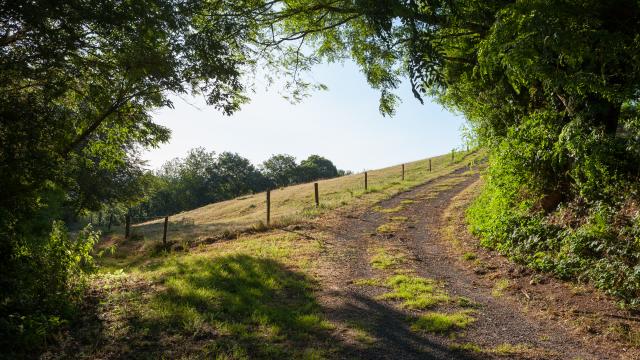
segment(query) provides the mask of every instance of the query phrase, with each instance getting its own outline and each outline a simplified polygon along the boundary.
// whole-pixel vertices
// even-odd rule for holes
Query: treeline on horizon
[[[298,163],[295,157],[287,154],[276,154],[257,166],[237,153],[225,152],[217,154],[213,151],[207,152],[202,146],[190,150],[184,158],[175,158],[164,163],[160,169],[148,172],[139,179],[143,184],[145,194],[139,203],[127,209],[125,204],[104,204],[92,210],[118,214],[128,211],[135,217],[143,217],[164,216],[245,195],[282,187],[323,179],[327,179],[350,174],[350,171],[340,170],[330,160],[318,155],[311,155]]]

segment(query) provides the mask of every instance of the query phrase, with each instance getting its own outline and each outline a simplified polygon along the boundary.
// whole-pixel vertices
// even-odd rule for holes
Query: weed
[[[386,223],[381,225],[377,227],[376,231],[383,234],[386,233],[392,233],[398,230],[399,229],[399,225],[398,223],[390,222],[391,223]]]
[[[510,287],[510,281],[507,279],[500,279],[495,283],[491,293],[493,297],[500,297],[504,295],[504,291]]]
[[[468,312],[459,312],[451,314],[433,312],[418,316],[411,326],[411,330],[418,332],[420,331],[432,333],[445,333],[453,330],[462,329],[473,323],[475,320],[473,317],[469,316]]]
[[[390,217],[390,220],[394,222],[404,222],[408,221],[408,217],[404,216],[394,216]]]
[[[484,350],[478,345],[473,343],[451,343],[453,344],[449,345],[449,349],[455,351],[464,351],[476,353],[480,353]]]
[[[477,259],[477,255],[476,254],[471,252],[468,252],[464,254],[463,253],[462,258],[467,261],[471,261]]]
[[[490,352],[500,355],[507,356],[505,355],[510,355],[525,354],[531,351],[533,349],[529,345],[525,344],[515,344],[503,343],[490,350]]]
[[[480,305],[469,298],[461,296],[457,298],[457,305],[463,308],[476,308],[480,307]]]
[[[358,279],[351,282],[355,285],[362,286],[384,286],[384,284],[380,279],[372,278],[364,278],[362,279]]]
[[[442,290],[434,280],[424,278],[420,277],[401,274],[389,277],[384,284],[392,290],[380,296],[379,299],[388,299],[401,301],[403,307],[411,309],[425,309],[433,306],[439,303],[446,302],[450,299],[446,293]]]
[[[398,212],[404,209],[405,208],[401,205],[398,205],[398,206],[390,208],[383,208],[379,206],[373,209],[379,212],[386,213],[393,213]]]
[[[412,204],[416,202],[415,200],[409,199],[405,199],[400,202],[400,203],[404,205]]]
[[[390,254],[383,248],[379,248],[376,252],[376,254],[371,258],[370,262],[372,267],[376,269],[383,270],[387,269],[391,267],[396,266],[400,264],[404,261],[404,254]]]

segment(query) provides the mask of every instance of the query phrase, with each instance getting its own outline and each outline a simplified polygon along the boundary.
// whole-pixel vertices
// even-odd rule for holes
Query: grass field
[[[271,191],[271,226],[276,228],[298,223],[337,208],[360,204],[371,204],[429,180],[443,175],[457,168],[476,164],[482,155],[476,152],[456,152],[453,162],[450,154],[431,158],[431,171],[429,171],[429,158],[405,164],[405,181],[401,180],[401,165],[381,169],[368,171],[368,189],[364,190],[364,174],[360,173],[332,179],[318,181],[319,189],[320,207],[315,207],[313,183],[302,184]],[[233,237],[239,232],[255,230],[265,230],[266,214],[266,194],[263,192],[209,205],[170,216],[168,230],[168,240],[182,248],[190,247],[199,242],[211,241],[220,237]],[[163,224],[161,219],[133,225],[132,231],[135,244],[136,251],[146,252],[151,249],[156,249],[162,238]],[[120,242],[124,230],[117,226],[112,233],[114,242]],[[126,246],[120,249],[129,256],[132,252],[132,248]]]
[[[323,252],[322,231],[314,229],[312,238],[279,227],[317,218],[332,209],[340,208],[343,215],[358,206],[372,206],[380,200],[478,161],[484,154],[475,152],[470,154],[458,153],[453,163],[449,154],[431,159],[433,172],[428,170],[428,159],[405,165],[405,181],[401,181],[400,166],[369,171],[369,190],[364,190],[362,173],[319,182],[321,206],[316,208],[313,199],[313,184],[305,184],[272,191],[272,202],[274,229],[264,227],[265,194],[261,193],[211,205],[171,216],[169,238],[174,244],[170,251],[160,248],[162,223],[154,222],[134,225],[131,239],[123,239],[123,229],[117,227],[114,233],[105,235],[98,248],[102,254],[97,258],[99,270],[89,283],[89,296],[77,322],[71,328],[65,349],[56,349],[50,357],[129,358],[217,358],[222,359],[261,358],[325,358],[343,352],[345,344],[333,334],[334,324],[324,319],[314,294],[318,287],[316,278]],[[384,267],[392,266],[381,249],[372,259]],[[223,241],[199,241],[239,230],[234,238]],[[371,337],[356,326],[352,330],[366,347]],[[392,259],[395,264],[402,261],[401,253]],[[403,219],[395,217],[391,222],[401,224]]]

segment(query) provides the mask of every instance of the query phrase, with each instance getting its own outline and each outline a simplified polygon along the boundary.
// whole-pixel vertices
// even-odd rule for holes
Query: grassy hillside
[[[328,236],[321,229],[311,230],[311,236],[278,229],[253,234],[239,232],[232,241],[206,241],[207,237],[219,236],[226,232],[256,229],[268,230],[263,224],[266,194],[261,193],[211,205],[171,216],[169,240],[189,251],[160,251],[162,223],[158,222],[139,224],[133,227],[134,236],[127,240],[123,239],[121,228],[106,236],[99,246],[102,250],[112,246],[115,252],[105,252],[97,259],[101,269],[90,281],[86,305],[68,333],[62,348],[51,348],[51,358],[79,357],[98,358],[196,358],[201,357],[227,359],[254,358],[301,358],[314,359],[337,356],[371,344],[371,335],[357,325],[338,323],[325,318],[316,297],[319,273],[327,267],[322,239]],[[337,209],[344,214],[357,207],[372,206],[379,200],[477,162],[484,154],[477,152],[457,154],[453,163],[450,154],[432,158],[432,171],[428,172],[428,159],[405,164],[405,181],[401,181],[401,166],[369,171],[369,190],[364,190],[362,173],[320,182],[321,207],[316,209],[313,200],[313,184],[305,184],[272,191],[273,221],[277,227],[315,218],[321,221],[329,209]],[[356,343],[349,345],[341,338],[336,338],[335,326],[343,327]]]
[[[477,152],[456,152],[452,161],[451,153],[405,164],[405,181],[401,180],[401,165],[381,169],[368,171],[368,190],[364,190],[364,174],[360,173],[337,178],[319,181],[319,189],[320,207],[315,207],[313,183],[301,184],[271,191],[271,227],[281,227],[297,223],[303,220],[312,218],[329,210],[347,206],[362,204],[371,204],[429,180],[446,174],[458,168],[476,164],[483,154]],[[189,247],[199,242],[205,242],[224,237],[231,237],[241,232],[265,229],[266,215],[266,193],[259,193],[209,205],[196,209],[176,214],[169,218],[168,240],[176,246],[183,248]],[[134,241],[122,242],[123,228],[115,228],[108,241],[101,243],[102,248],[117,244],[116,252],[109,262],[116,266],[121,266],[128,262],[123,260],[137,253],[141,256],[153,249],[157,249],[162,240],[163,219],[133,225],[132,230]],[[429,171],[429,160],[431,160],[431,171]]]

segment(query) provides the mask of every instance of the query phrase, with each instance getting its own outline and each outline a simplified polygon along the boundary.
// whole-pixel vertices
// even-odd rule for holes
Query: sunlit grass
[[[380,299],[396,300],[401,302],[401,306],[410,309],[425,309],[449,300],[448,296],[434,280],[420,277],[402,274],[391,276],[386,280],[385,285],[391,290],[380,296]]]
[[[495,283],[491,293],[493,297],[499,297],[503,296],[505,291],[511,286],[510,281],[507,279],[500,279]]]
[[[104,290],[106,297],[103,317],[111,320],[110,327],[114,329],[110,334],[114,341],[122,344],[122,357],[136,357],[135,348],[145,349],[145,356],[237,358],[257,357],[264,358],[322,358],[335,345],[331,339],[332,324],[323,318],[314,294],[318,284],[308,275],[321,248],[317,241],[306,239],[294,233],[277,231],[272,233],[242,236],[235,240],[196,248],[189,253],[178,253],[155,257],[127,269],[102,273],[95,284]],[[150,337],[158,347],[153,349],[143,348]],[[168,348],[162,345],[176,342],[186,345]],[[147,284],[143,287],[126,285],[127,282]]]
[[[375,253],[371,258],[370,263],[373,268],[381,270],[385,270],[399,265],[403,263],[405,256],[402,254],[393,254],[389,252],[389,250],[382,248],[378,248]]]
[[[376,228],[376,231],[383,234],[388,233],[392,233],[397,231],[400,229],[400,225],[396,222],[389,222],[391,223],[386,223],[381,225]]]
[[[412,330],[417,332],[444,333],[454,330],[463,329],[474,322],[476,320],[472,317],[466,312],[458,312],[451,314],[432,312],[421,315],[417,318],[411,326]]]
[[[445,175],[457,169],[465,167],[469,160],[478,159],[484,157],[484,152],[459,153],[452,164],[450,154],[432,158],[432,172],[428,171],[428,159],[405,164],[405,181],[400,180],[400,167],[396,166],[377,170],[368,171],[369,190],[364,190],[363,173],[319,181],[320,207],[315,207],[313,182],[277,189],[271,191],[271,227],[283,227],[316,217],[334,209],[346,206],[368,206],[425,182]],[[266,230],[266,196],[264,192],[204,206],[200,208],[169,216],[168,241],[179,244],[181,248],[188,248],[198,243],[219,237],[232,238],[239,232]],[[138,240],[130,242],[124,251],[117,250],[121,257],[131,256],[133,252],[147,254],[157,250],[162,238],[163,220],[159,219],[132,226],[132,232],[138,235]],[[124,231],[122,226],[116,226],[112,232],[114,240],[121,246]],[[393,213],[401,210],[412,200],[408,199],[403,204],[390,208],[376,208],[383,213]]]

